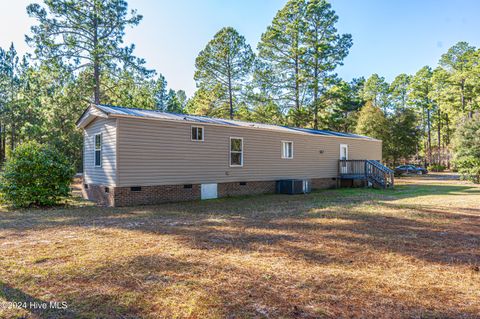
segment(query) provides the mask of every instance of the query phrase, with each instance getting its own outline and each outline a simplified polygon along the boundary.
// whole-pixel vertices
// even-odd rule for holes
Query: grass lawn
[[[68,208],[0,212],[0,318],[229,318],[321,318],[325,317],[398,318],[480,318],[480,187],[457,181],[421,177],[401,179],[395,190],[345,189],[323,191],[301,196],[271,195],[133,208],[102,208],[77,200]],[[5,306],[7,301],[35,302],[66,301],[68,310],[14,309]]]

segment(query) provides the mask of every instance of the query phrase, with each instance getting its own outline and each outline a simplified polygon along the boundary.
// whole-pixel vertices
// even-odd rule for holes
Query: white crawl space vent
[[[201,184],[201,199],[204,200],[209,199],[213,199],[218,198],[217,188],[217,184],[215,183],[211,183],[213,184]]]

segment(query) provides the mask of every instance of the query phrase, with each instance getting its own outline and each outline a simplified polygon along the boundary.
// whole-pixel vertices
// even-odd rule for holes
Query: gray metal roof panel
[[[108,114],[123,116],[132,116],[136,117],[160,119],[170,120],[187,121],[202,124],[200,123],[231,126],[255,128],[274,130],[289,133],[300,133],[327,136],[331,136],[351,138],[360,138],[362,139],[377,140],[369,137],[355,134],[330,131],[326,130],[318,130],[306,128],[299,128],[275,125],[269,124],[249,122],[234,120],[223,119],[192,115],[172,113],[159,111],[134,108],[130,108],[101,104],[97,104],[96,107]]]

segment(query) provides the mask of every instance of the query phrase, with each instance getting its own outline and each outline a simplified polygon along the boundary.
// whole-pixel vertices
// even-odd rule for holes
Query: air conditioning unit
[[[311,192],[311,181],[306,179],[303,180],[299,179],[290,179],[288,180],[280,180],[276,182],[276,192],[280,194],[302,194]]]

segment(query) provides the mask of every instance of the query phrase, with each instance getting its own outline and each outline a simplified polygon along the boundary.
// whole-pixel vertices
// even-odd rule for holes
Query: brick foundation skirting
[[[276,181],[259,181],[255,182],[244,182],[218,183],[218,197],[226,197],[257,194],[275,193],[276,185]]]
[[[111,187],[93,184],[85,184],[82,188],[82,194],[84,198],[94,201],[100,205],[105,206],[115,206],[113,193],[115,188]]]
[[[148,186],[141,186],[141,191],[132,191],[130,187],[115,187],[115,193],[114,206],[124,206],[147,205],[181,201],[190,201],[200,199],[200,185],[195,184],[193,185],[188,185],[192,188],[187,188],[183,185],[170,185]]]
[[[346,179],[342,179],[340,183],[340,187],[359,188],[364,187],[366,186],[366,182],[363,180]]]
[[[337,186],[337,179],[335,178],[319,178],[315,179],[312,179],[311,181],[311,185],[312,189],[320,190],[321,189],[325,189],[336,188]]]
[[[88,184],[83,186],[83,194],[85,198],[92,200],[101,205],[119,207],[124,206],[151,205],[172,202],[199,200],[201,196],[201,184],[183,185],[165,185],[151,186],[127,187],[109,187],[92,184]],[[218,183],[217,190],[218,197],[224,197],[259,194],[275,193],[276,185],[276,181],[254,181],[250,182],[240,182]],[[312,189],[321,189],[334,188],[338,185],[336,179],[328,178],[311,179]]]

